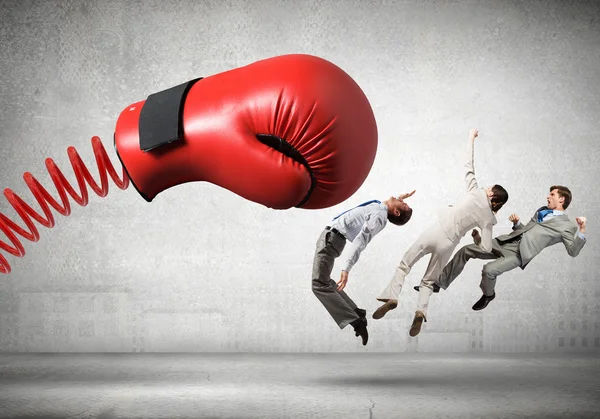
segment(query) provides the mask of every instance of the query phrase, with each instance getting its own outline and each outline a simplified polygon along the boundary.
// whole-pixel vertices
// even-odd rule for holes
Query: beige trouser
[[[437,222],[427,229],[406,252],[396,270],[393,278],[385,289],[377,299],[384,302],[391,299],[398,300],[402,288],[406,277],[414,265],[425,255],[432,254],[425,273],[421,281],[418,302],[418,309],[426,315],[430,297],[433,292],[433,284],[440,275],[444,267],[449,260],[458,243],[452,242],[444,232],[439,222]]]

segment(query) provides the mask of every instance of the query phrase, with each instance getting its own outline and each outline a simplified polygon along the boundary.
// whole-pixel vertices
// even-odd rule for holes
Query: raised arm
[[[474,143],[475,139],[478,135],[478,129],[471,129],[469,133],[469,139],[467,151],[467,158],[464,166],[466,170],[465,180],[468,192],[478,188],[477,180],[476,180],[474,168]]]
[[[412,196],[416,191],[416,190],[411,191],[413,192],[408,193],[400,194],[397,198],[402,201],[407,198]]]

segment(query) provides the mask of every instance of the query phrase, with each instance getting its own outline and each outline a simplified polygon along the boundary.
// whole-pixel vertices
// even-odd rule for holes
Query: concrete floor
[[[0,417],[5,418],[257,418],[349,418],[371,419],[394,418],[480,418],[600,418],[600,355],[588,355],[392,354],[388,353],[366,354],[134,354],[0,354]]]

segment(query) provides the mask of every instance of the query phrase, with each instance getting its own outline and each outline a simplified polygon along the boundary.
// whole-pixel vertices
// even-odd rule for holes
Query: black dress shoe
[[[368,334],[366,322],[366,319],[362,318],[360,318],[350,323],[353,327],[355,332],[355,336],[359,336],[362,338],[362,342],[363,346],[367,344],[368,338]]]
[[[484,309],[495,297],[495,292],[492,296],[488,296],[484,295],[473,305],[472,309],[476,311]]]
[[[440,286],[434,283],[433,286],[433,292],[435,293],[439,293],[440,291]],[[414,286],[414,290],[418,291],[420,290],[420,286]]]
[[[368,324],[366,317],[366,310],[358,308],[357,307],[354,311],[359,315],[359,317],[365,320],[365,326],[369,325]]]

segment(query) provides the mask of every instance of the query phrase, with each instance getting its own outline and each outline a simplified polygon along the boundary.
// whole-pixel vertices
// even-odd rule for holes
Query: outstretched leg
[[[356,306],[348,296],[337,291],[336,283],[330,277],[334,264],[336,258],[340,256],[345,246],[345,240],[328,230],[324,230],[318,240],[314,257],[312,277],[312,290],[315,295],[320,301],[341,329],[359,318],[359,316],[355,310]]]
[[[459,249],[449,263],[446,264],[437,280],[435,281],[440,288],[447,289],[450,285],[460,274],[463,270],[468,260],[475,258],[476,259],[497,259],[499,256],[496,252],[492,253],[485,252],[479,245],[474,244],[470,244]],[[493,244],[494,249],[500,248],[494,239]]]
[[[421,329],[422,323],[427,321],[427,311],[430,298],[433,292],[433,286],[451,255],[457,245],[448,239],[444,232],[440,230],[436,247],[432,253],[432,256],[422,280],[419,289],[418,304],[409,333],[412,337],[417,336]]]
[[[473,306],[473,310],[483,310],[495,297],[495,290],[496,278],[503,273],[507,272],[521,265],[521,260],[520,255],[518,252],[518,243],[511,243],[503,246],[503,256],[494,261],[483,266],[482,273],[482,279],[480,285],[483,295]]]
[[[413,266],[424,256],[432,252],[435,247],[435,242],[439,228],[436,224],[424,232],[406,252],[396,270],[392,279],[384,290],[376,299],[385,303],[373,313],[373,319],[381,319],[388,311],[396,308],[398,299],[406,278]]]
[[[419,289],[418,306],[417,310],[421,311],[426,317],[430,297],[433,292],[433,285],[439,277],[444,267],[450,258],[456,246],[453,242],[446,238],[441,238],[436,249],[432,254],[431,260],[421,281]]]
[[[396,268],[394,276],[382,293],[376,299],[383,302],[390,300],[397,300],[402,289],[406,277],[410,272],[413,266],[424,256],[431,253],[432,245],[430,238],[429,230],[421,235],[405,253],[400,263]]]
[[[364,319],[365,325],[367,325],[366,314],[366,310],[358,308],[355,302],[348,296],[344,290],[339,290],[337,291],[340,295],[353,310],[363,319]],[[337,283],[332,279],[331,278],[330,283],[333,288],[337,290]]]

